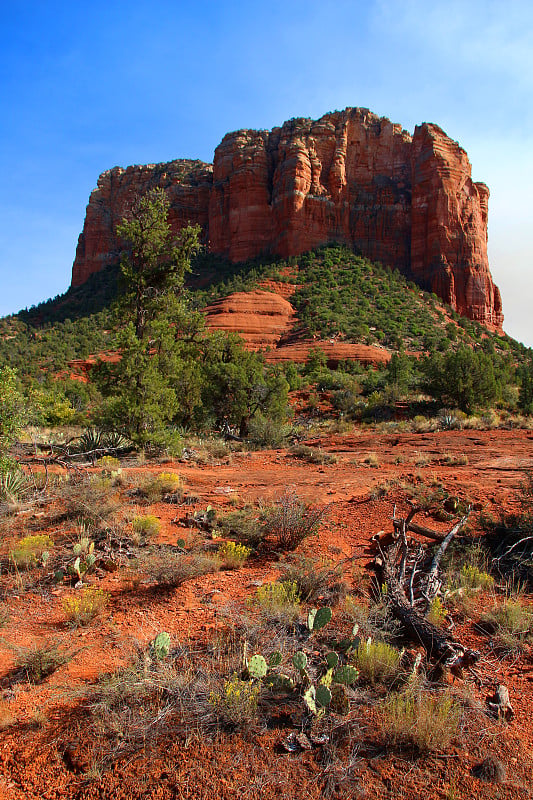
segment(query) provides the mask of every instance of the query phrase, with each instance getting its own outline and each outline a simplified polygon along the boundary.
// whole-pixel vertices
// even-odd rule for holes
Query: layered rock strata
[[[490,275],[487,253],[488,188],[472,181],[470,164],[464,150],[437,126],[425,123],[416,127],[413,137],[399,126],[364,109],[350,108],[326,115],[319,120],[294,119],[271,131],[243,130],[226,135],[215,151],[214,166],[191,161],[113,169],[102,174],[91,196],[73,267],[72,285],[81,285],[90,274],[117,260],[116,225],[127,212],[132,197],[157,185],[166,188],[171,202],[171,222],[175,230],[187,222],[200,223],[210,250],[239,262],[264,253],[291,257],[329,241],[342,242],[369,258],[396,268],[442,298],[461,314],[500,330],[503,318],[500,294]]]

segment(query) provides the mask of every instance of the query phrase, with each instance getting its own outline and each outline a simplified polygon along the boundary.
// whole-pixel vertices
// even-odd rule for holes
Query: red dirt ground
[[[124,591],[124,574],[114,571],[96,582],[112,596],[104,617],[87,628],[67,629],[61,601],[67,588],[9,591],[5,599],[9,614],[0,645],[0,676],[4,676],[0,720],[0,800],[131,798],[303,798],[338,797],[443,799],[464,798],[530,798],[533,760],[533,657],[530,651],[514,660],[498,660],[487,646],[487,638],[476,632],[471,619],[457,617],[454,635],[483,650],[479,670],[483,685],[480,689],[470,677],[455,682],[457,691],[470,693],[480,703],[500,681],[508,685],[516,716],[506,724],[478,714],[460,745],[442,753],[419,757],[380,745],[372,708],[361,711],[348,737],[350,741],[337,755],[344,767],[352,759],[351,779],[334,763],[328,768],[328,752],[321,748],[293,754],[281,752],[278,745],[291,729],[264,730],[246,737],[223,732],[212,739],[192,737],[185,741],[172,736],[153,751],[118,760],[113,767],[99,775],[90,771],[90,747],[77,694],[101,675],[127,663],[137,643],[146,644],[162,629],[169,632],[174,642],[206,641],[220,628],[220,608],[251,595],[258,583],[276,575],[271,561],[261,558],[234,572],[224,571],[194,580],[166,595]],[[362,552],[372,534],[390,529],[394,503],[406,497],[398,487],[382,499],[371,499],[374,487],[394,479],[410,486],[439,480],[456,497],[473,502],[475,511],[469,522],[472,532],[480,531],[479,514],[519,508],[516,491],[526,470],[533,469],[533,432],[521,430],[457,431],[420,434],[384,434],[356,429],[351,433],[306,441],[338,456],[336,465],[309,465],[285,450],[234,453],[215,464],[203,465],[181,462],[124,469],[126,476],[136,470],[180,472],[187,491],[199,497],[195,508],[204,509],[208,503],[221,512],[261,498],[273,499],[289,486],[310,502],[330,505],[328,517],[317,538],[303,545],[304,550],[339,560],[361,554],[347,578],[363,590],[371,579]],[[44,643],[53,639],[73,648],[76,656],[38,686],[23,682],[12,685],[5,678],[15,663],[12,646]],[[186,530],[172,521],[191,512],[191,508],[160,503],[142,513],[155,513],[163,522],[160,542],[174,543]],[[491,752],[506,765],[506,779],[498,784],[482,783],[469,770]],[[465,466],[446,465],[447,456],[467,456]],[[370,454],[374,466],[363,463]],[[426,524],[443,528],[433,519]],[[336,778],[326,785],[327,774]]]

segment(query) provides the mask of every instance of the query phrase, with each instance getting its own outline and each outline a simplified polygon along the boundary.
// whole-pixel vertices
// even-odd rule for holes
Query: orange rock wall
[[[162,185],[170,192],[173,226],[177,229],[188,221],[201,224],[210,250],[240,262],[266,252],[283,256],[296,255],[329,241],[344,242],[367,257],[395,267],[441,297],[461,313],[494,328],[501,328],[503,319],[500,295],[491,278],[487,255],[488,188],[472,181],[470,164],[465,151],[434,124],[418,125],[413,137],[399,126],[364,109],[356,108],[324,115],[320,120],[294,119],[271,131],[243,130],[226,135],[216,150],[213,166],[189,160],[104,172],[90,198],[84,228],[79,241],[73,269],[72,285],[80,285],[92,273],[118,258],[114,231],[134,193]]]

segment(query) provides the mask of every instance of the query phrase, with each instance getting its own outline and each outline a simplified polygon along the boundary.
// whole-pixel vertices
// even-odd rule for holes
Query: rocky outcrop
[[[98,180],[97,187],[91,194],[87,208],[83,231],[79,237],[72,275],[72,286],[78,286],[85,282],[90,275],[119,260],[119,244],[115,233],[117,225],[122,221],[135,197],[157,187],[166,189],[171,204],[169,218],[175,231],[189,223],[201,225],[204,230],[208,231],[208,208],[212,179],[212,166],[199,161],[177,160],[168,163],[137,166],[131,166],[125,169],[116,167],[103,173]]]
[[[262,349],[268,347],[277,346],[282,336],[290,331],[296,317],[295,311],[290,302],[276,293],[258,290],[247,292],[237,292],[214,302],[204,309],[207,326],[211,329],[238,333],[250,349]]]
[[[425,123],[415,129],[414,135],[364,109],[350,109],[325,115],[320,120],[294,119],[271,131],[242,130],[227,135],[216,149],[213,167],[202,162],[182,161],[141,167],[117,168],[103,174],[91,196],[73,267],[73,285],[80,285],[90,274],[117,259],[116,224],[123,218],[133,194],[161,185],[168,190],[172,211],[172,225],[177,229],[188,221],[201,224],[210,250],[238,262],[266,253],[292,257],[328,241],[343,242],[367,257],[396,268],[442,298],[462,314],[499,330],[503,320],[500,295],[492,280],[487,259],[487,229],[488,187],[472,181],[470,165],[466,153],[437,126]]]
[[[212,303],[204,309],[207,327],[213,330],[222,330],[237,333],[243,340],[247,348],[253,350],[265,350],[264,355],[266,361],[270,363],[289,362],[306,363],[310,352],[318,346],[325,354],[328,365],[333,367],[343,360],[356,360],[366,365],[386,364],[390,359],[390,353],[383,348],[334,340],[324,341],[308,338],[309,334],[300,325],[294,309],[288,300],[280,294],[287,285],[278,285],[272,284],[269,291],[259,290],[233,293]]]

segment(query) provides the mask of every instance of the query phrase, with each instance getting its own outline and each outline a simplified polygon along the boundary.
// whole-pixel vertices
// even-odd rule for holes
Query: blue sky
[[[2,48],[0,54],[0,314],[10,313],[67,289],[77,240],[83,224],[86,203],[100,173],[113,166],[157,162],[183,157],[212,161],[214,149],[226,132],[242,128],[270,128],[293,116],[315,117],[348,106],[364,106],[412,131],[422,121],[436,122],[468,151],[475,178],[490,185],[489,254],[493,276],[502,291],[506,332],[533,346],[533,285],[531,199],[533,174],[533,4],[528,0],[366,0],[270,0],[266,2],[163,0],[94,0],[89,4],[51,0],[44,2],[2,2]]]

